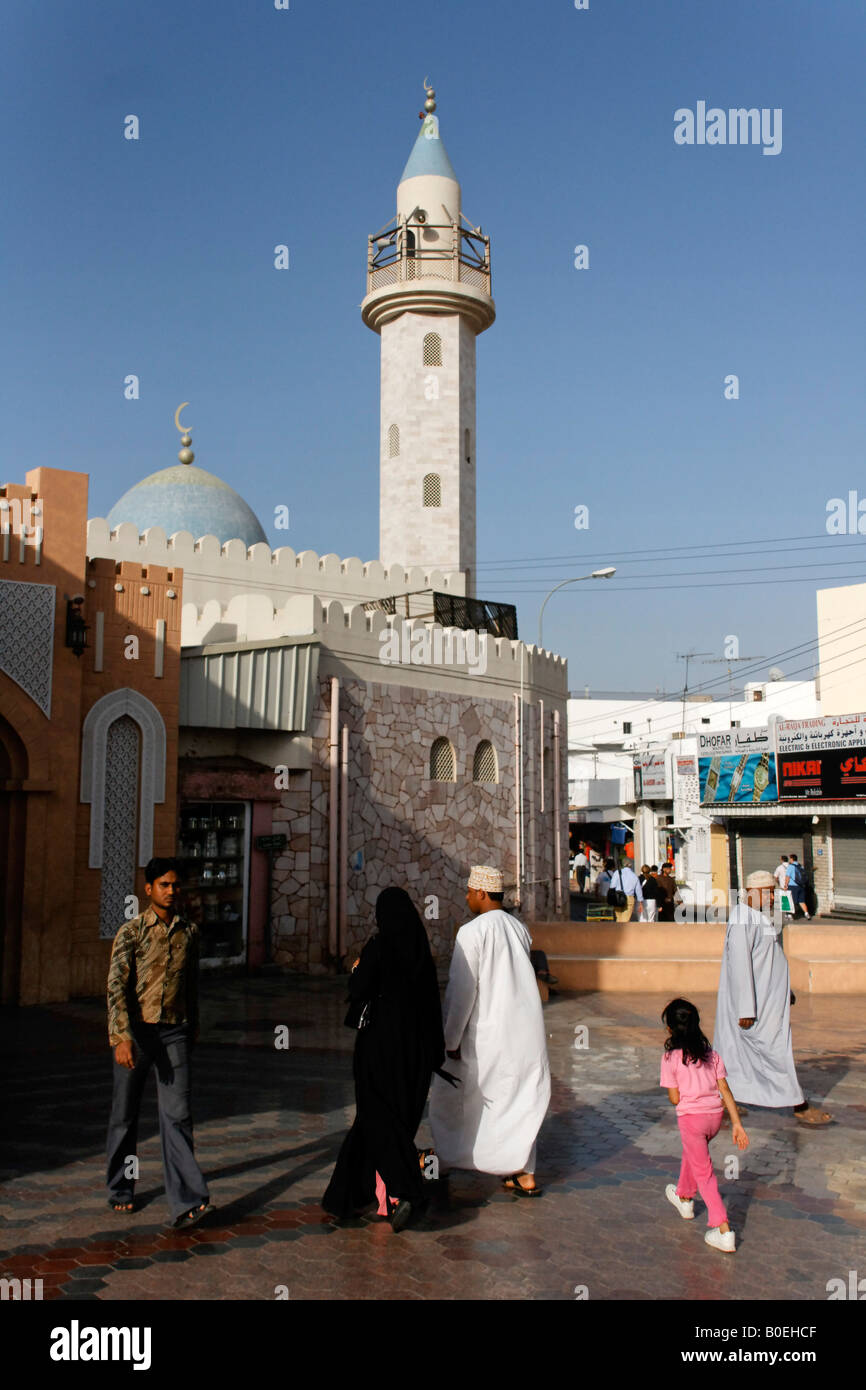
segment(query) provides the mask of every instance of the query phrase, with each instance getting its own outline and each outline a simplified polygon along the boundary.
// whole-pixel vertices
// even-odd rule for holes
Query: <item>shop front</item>
[[[200,927],[202,966],[207,967],[257,965],[265,964],[269,922],[269,857],[254,848],[256,837],[272,833],[274,808],[281,796],[275,788],[273,768],[240,756],[187,757],[180,758],[177,858],[181,861],[186,912]]]
[[[248,932],[251,803],[244,801],[182,801],[180,808],[180,839],[177,856],[181,859],[186,913],[200,926],[202,964],[241,964],[246,961]]]

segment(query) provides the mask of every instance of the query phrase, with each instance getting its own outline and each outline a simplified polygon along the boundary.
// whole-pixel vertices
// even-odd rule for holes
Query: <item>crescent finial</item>
[[[185,426],[180,423],[179,418],[180,412],[188,406],[189,402],[184,402],[175,410],[174,420],[176,427],[182,435],[187,433],[191,427]]]

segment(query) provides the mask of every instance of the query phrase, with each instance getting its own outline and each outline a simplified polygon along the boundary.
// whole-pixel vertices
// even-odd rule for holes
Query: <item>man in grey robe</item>
[[[771,1108],[792,1106],[798,1120],[811,1126],[828,1124],[832,1116],[809,1105],[803,1096],[794,1065],[790,1016],[791,997],[789,967],[781,941],[781,928],[772,924],[775,878],[767,871],[757,871],[747,878],[747,903],[736,905],[729,913],[720,975],[713,1046],[724,1062],[731,1090],[738,1101]]]

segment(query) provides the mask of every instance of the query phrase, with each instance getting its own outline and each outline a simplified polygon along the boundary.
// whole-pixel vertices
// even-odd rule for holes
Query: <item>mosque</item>
[[[154,853],[183,859],[188,913],[201,925],[204,966],[274,965],[313,975],[339,970],[370,935],[377,893],[393,882],[407,887],[422,913],[436,958],[447,961],[456,928],[466,918],[465,881],[472,862],[501,864],[515,908],[528,921],[563,917],[567,903],[566,663],[518,639],[515,609],[476,594],[476,338],[494,322],[489,238],[462,213],[460,185],[443,145],[433,89],[428,88],[423,123],[399,183],[395,217],[368,241],[363,321],[381,340],[380,558],[369,561],[270,547],[258,518],[235,489],[197,464],[184,424],[178,463],[152,473],[123,494],[105,518],[87,518],[87,474],[43,466],[0,488],[0,929],[2,1000],[32,1005],[103,992],[113,934],[143,899],[143,867]]]

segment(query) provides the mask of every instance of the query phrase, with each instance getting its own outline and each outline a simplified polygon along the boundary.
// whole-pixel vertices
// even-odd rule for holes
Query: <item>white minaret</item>
[[[381,336],[380,513],[380,561],[464,572],[468,596],[475,593],[476,507],[476,394],[475,337],[495,320],[495,308],[491,293],[489,240],[462,215],[460,186],[440,137],[434,90],[426,85],[426,115],[398,187],[396,220],[369,240],[367,293],[361,307],[364,322]]]

